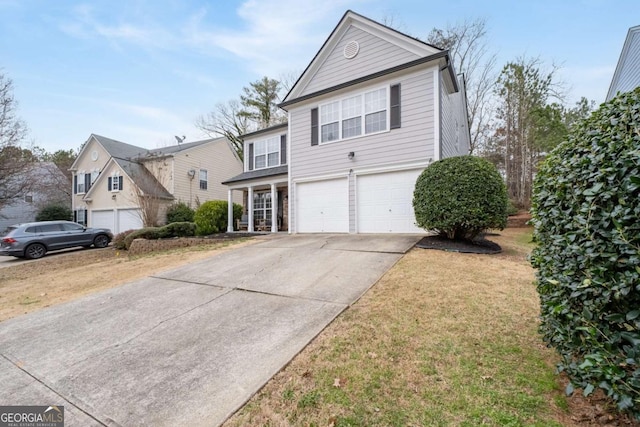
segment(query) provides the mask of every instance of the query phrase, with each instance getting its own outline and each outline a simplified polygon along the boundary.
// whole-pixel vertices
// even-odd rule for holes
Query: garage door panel
[[[348,199],[348,182],[346,178],[302,183],[297,184],[297,232],[348,232],[348,216],[349,212]]]
[[[90,226],[94,228],[107,228],[114,232],[115,228],[115,216],[113,210],[106,211],[91,211],[91,219]]]
[[[357,200],[358,232],[367,233],[425,233],[422,229],[415,226],[415,218],[412,204],[414,187],[421,170],[403,171],[357,176]]]
[[[135,229],[139,229],[143,227],[143,226],[139,210],[137,209],[122,209],[118,211],[118,232]]]

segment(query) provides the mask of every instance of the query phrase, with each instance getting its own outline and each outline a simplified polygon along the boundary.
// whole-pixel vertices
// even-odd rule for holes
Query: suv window
[[[24,232],[27,233],[35,233],[37,227],[30,227],[26,228]],[[14,227],[13,229],[15,229]],[[12,231],[11,229],[10,231]]]
[[[62,226],[63,230],[68,231],[76,231],[84,229],[84,228],[82,225],[74,223],[63,223]]]
[[[62,231],[62,229],[61,224],[55,223],[57,224],[46,224],[39,226],[40,231],[43,232],[49,232]]]

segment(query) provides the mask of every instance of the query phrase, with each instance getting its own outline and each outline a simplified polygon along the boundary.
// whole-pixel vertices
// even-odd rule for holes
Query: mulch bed
[[[482,237],[472,241],[462,240],[463,241],[452,240],[439,236],[428,236],[421,239],[416,245],[418,248],[429,249],[434,249],[452,252],[483,254],[496,254],[502,252],[502,248],[496,243]]]

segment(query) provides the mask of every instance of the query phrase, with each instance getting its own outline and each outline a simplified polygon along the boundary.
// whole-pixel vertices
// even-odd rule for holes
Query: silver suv
[[[103,248],[107,246],[114,236],[109,229],[101,228],[86,228],[79,224],[68,221],[43,221],[19,224],[8,227],[6,235],[0,239],[0,255],[6,255],[31,259],[41,258],[49,251],[69,248],[77,246]]]

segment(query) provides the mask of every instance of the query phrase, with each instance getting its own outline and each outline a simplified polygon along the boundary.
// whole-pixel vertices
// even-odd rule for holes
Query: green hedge
[[[532,254],[532,264],[537,270],[537,287],[541,300],[541,332],[546,343],[556,349],[561,357],[560,370],[567,373],[571,381],[567,392],[579,387],[586,396],[599,388],[615,401],[620,410],[629,412],[640,420],[640,88],[632,92],[621,95],[604,104],[587,119],[574,128],[566,141],[551,153],[538,172],[534,185],[532,212],[535,239],[538,244]]]
[[[179,222],[193,222],[195,211],[184,202],[178,202],[170,205],[167,209],[166,214],[167,224]]]
[[[227,231],[228,217],[228,202],[221,200],[212,200],[204,203],[197,209],[194,217],[194,221],[196,225],[196,235],[208,235]],[[242,206],[234,203],[233,206],[233,213],[234,221],[241,218],[243,210]]]
[[[471,156],[460,156],[448,158],[435,162],[423,171],[416,183],[413,204],[417,225],[427,230],[434,230],[451,239],[471,240],[486,229],[502,229],[506,226],[508,201],[506,189],[502,178],[493,164],[482,158]]]
[[[68,220],[66,221],[70,221],[73,217],[73,213],[69,207],[57,204],[44,206],[37,214],[35,218],[36,221]]]
[[[149,240],[165,238],[182,237],[190,237],[195,235],[196,225],[190,222],[181,222],[177,223],[173,223],[160,227],[149,227],[136,230],[129,230],[122,233],[118,234],[114,240],[114,246],[119,249],[124,249],[128,250],[135,239],[145,239]]]

